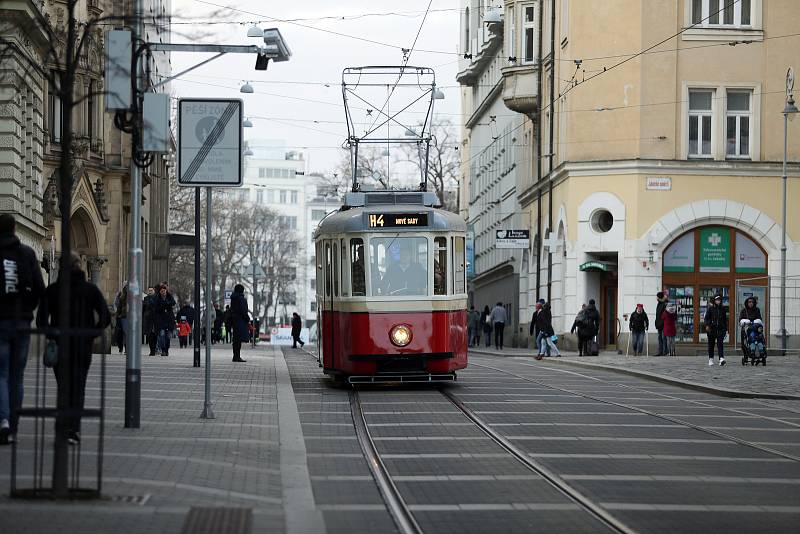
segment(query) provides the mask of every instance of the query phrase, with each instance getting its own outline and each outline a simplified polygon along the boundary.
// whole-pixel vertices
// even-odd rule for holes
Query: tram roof
[[[366,201],[366,205],[346,206],[341,210],[331,214],[322,220],[314,233],[315,238],[321,234],[362,233],[367,231],[379,233],[386,232],[436,231],[466,231],[466,223],[457,214],[433,207],[422,202],[416,203],[412,202],[393,204],[380,202],[372,203]],[[425,214],[427,219],[427,225],[371,227],[368,219],[370,214],[382,214],[386,215],[405,214],[412,216],[416,214]],[[404,200],[401,196],[398,200]]]

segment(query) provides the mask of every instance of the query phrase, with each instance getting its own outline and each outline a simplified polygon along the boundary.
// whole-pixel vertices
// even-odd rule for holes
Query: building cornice
[[[549,177],[545,176],[538,182],[519,193],[518,200],[523,208],[534,201],[539,191],[547,189],[552,181],[554,187],[571,177],[595,177],[625,175],[639,175],[644,174],[690,176],[696,175],[728,177],[782,177],[782,162],[775,162],[675,160],[649,160],[627,159],[578,162],[565,162],[560,164]],[[791,163],[788,167],[788,175],[793,176],[800,176],[800,163]]]

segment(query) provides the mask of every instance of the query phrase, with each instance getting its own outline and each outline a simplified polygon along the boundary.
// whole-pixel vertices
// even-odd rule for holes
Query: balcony
[[[502,93],[503,101],[506,107],[513,111],[529,115],[535,112],[538,107],[538,79],[539,73],[535,63],[517,65],[501,68],[501,73],[503,77],[503,89]]]

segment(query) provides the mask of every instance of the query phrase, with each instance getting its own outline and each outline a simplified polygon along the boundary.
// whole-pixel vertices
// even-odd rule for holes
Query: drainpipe
[[[541,95],[543,86],[542,81],[543,63],[542,59],[543,31],[544,27],[542,19],[543,9],[542,2],[539,2],[538,33],[538,72],[537,81],[538,109],[537,116],[535,120],[536,136],[536,171],[537,193],[537,235],[541,244],[542,223],[541,206],[542,208],[542,194],[540,184],[542,177],[541,148],[542,148],[541,128],[542,126],[541,122],[543,115],[543,105]],[[541,277],[541,260],[539,252],[541,248],[540,244],[537,244],[536,259],[536,285],[535,292],[537,302],[540,297]]]
[[[551,74],[549,87],[550,95],[549,147],[549,151],[548,155],[549,161],[548,182],[548,228],[551,233],[553,229],[553,219],[552,215],[553,205],[553,187],[552,174],[554,166],[554,112],[555,94],[554,90],[555,82],[555,20],[556,0],[551,0],[551,29],[550,42]],[[547,297],[548,303],[551,299],[552,279],[552,250],[548,249],[548,272]]]

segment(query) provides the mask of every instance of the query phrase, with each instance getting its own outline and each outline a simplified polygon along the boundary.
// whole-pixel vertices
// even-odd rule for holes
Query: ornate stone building
[[[47,256],[54,247],[56,257],[60,255],[60,227],[69,223],[73,247],[84,259],[87,276],[98,285],[110,302],[127,277],[128,267],[127,252],[130,235],[130,136],[119,131],[113,124],[113,114],[104,109],[103,95],[104,24],[80,30],[89,32],[76,70],[74,90],[76,104],[72,110],[74,164],[73,169],[72,210],[68,217],[59,212],[57,170],[62,148],[62,108],[60,99],[30,64],[52,69],[56,66],[46,62],[48,50],[63,51],[67,15],[65,2],[58,0],[13,0],[0,6],[0,82],[0,211],[16,214],[21,239]],[[151,239],[151,236],[165,236],[169,195],[166,162],[156,157],[154,163],[145,171],[142,213],[143,247],[145,251],[145,282],[150,283],[167,279],[167,261],[157,252],[164,239]],[[82,22],[107,16],[124,8],[119,2],[89,0],[77,3],[76,16]],[[148,40],[168,40],[168,3],[153,0],[167,22],[148,26]],[[151,65],[153,74],[168,74],[169,60],[161,57]],[[39,30],[41,20],[46,20],[53,29],[54,42],[48,41],[46,33]],[[124,26],[131,18],[120,16],[119,25]]]

